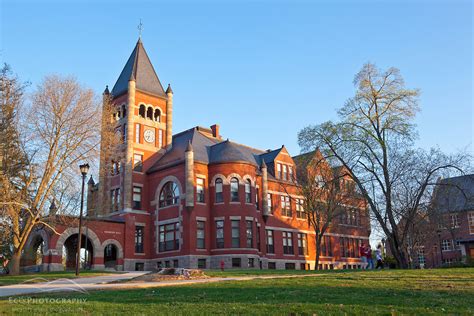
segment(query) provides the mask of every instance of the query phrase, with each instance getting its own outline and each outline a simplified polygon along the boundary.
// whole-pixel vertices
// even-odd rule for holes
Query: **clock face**
[[[144,140],[149,143],[153,143],[155,139],[155,134],[153,130],[145,130],[144,135]]]

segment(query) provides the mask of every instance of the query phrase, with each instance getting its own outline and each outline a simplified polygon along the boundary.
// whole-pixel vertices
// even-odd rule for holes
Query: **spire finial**
[[[138,27],[139,33],[139,39],[141,39],[141,37],[143,29],[143,24],[141,18],[140,20],[140,24],[139,22],[137,29]]]

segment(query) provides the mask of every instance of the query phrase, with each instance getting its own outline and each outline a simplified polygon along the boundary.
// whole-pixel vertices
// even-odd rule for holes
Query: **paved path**
[[[0,287],[0,297],[6,297],[16,295],[32,294],[50,292],[61,292],[72,291],[82,293],[86,293],[90,290],[132,289],[159,287],[193,284],[233,281],[245,281],[259,279],[299,278],[320,276],[321,274],[289,275],[246,276],[238,277],[219,277],[203,279],[179,280],[152,282],[138,282],[116,283],[117,282],[132,279],[147,273],[148,272],[129,272],[124,274],[92,277],[68,280],[64,279],[44,283],[28,284],[24,284],[5,286]]]

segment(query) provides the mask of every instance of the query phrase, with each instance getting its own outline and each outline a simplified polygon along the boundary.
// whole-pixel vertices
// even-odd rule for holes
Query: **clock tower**
[[[111,92],[107,88],[103,94],[113,103],[115,112],[113,116],[116,131],[121,135],[122,143],[117,147],[118,158],[108,157],[102,150],[100,163],[98,215],[105,216],[122,212],[143,211],[142,197],[148,194],[144,185],[147,169],[167,151],[172,146],[172,118],[173,92],[170,85],[164,90],[152,64],[146,52],[141,39],[139,39]]]

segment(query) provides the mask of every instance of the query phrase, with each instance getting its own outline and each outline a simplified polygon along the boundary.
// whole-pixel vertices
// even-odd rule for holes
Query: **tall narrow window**
[[[224,222],[223,220],[219,220],[215,222],[216,226],[216,248],[224,248]]]
[[[273,213],[272,195],[273,194],[269,193],[267,195],[267,201],[270,214],[271,213]]]
[[[160,113],[159,109],[155,109],[154,112],[154,119],[156,122],[160,122]]]
[[[294,254],[292,237],[292,233],[290,232],[284,232],[286,231],[282,232],[283,238],[283,250],[284,254]]]
[[[239,200],[239,182],[237,178],[232,178],[230,184],[231,198],[231,202],[238,202]]]
[[[116,191],[116,210],[120,210],[121,206],[121,192],[120,188],[117,188]]]
[[[135,124],[136,129],[135,132],[135,141],[136,143],[140,143],[140,135],[141,125],[137,123],[138,124]]]
[[[158,147],[161,148],[163,147],[163,130],[159,129],[158,132]]]
[[[303,199],[296,199],[296,204],[295,202],[296,210],[296,214],[297,218],[305,219],[306,217],[306,215],[304,211],[303,204],[304,203]]]
[[[204,249],[205,247],[205,221],[197,221],[197,228],[196,232],[197,234],[197,238],[196,245],[197,249]]]
[[[179,248],[179,223],[175,222],[177,223],[173,223],[159,226],[159,251],[161,252],[165,251],[178,250]]]
[[[110,194],[111,200],[111,210],[112,212],[116,211],[116,203],[115,194],[115,190],[111,190]]]
[[[144,248],[143,244],[144,240],[144,227],[140,226],[136,226],[135,229],[135,253],[142,253],[144,252]]]
[[[274,243],[273,230],[266,230],[267,252],[268,253],[274,253]]]
[[[246,203],[251,203],[251,182],[248,178],[245,182],[245,195]]]
[[[142,188],[137,186],[134,186],[133,189],[133,209],[140,210],[141,208],[141,198]]]
[[[281,164],[277,163],[277,178],[280,179],[282,178],[282,175]]]
[[[124,144],[127,140],[127,124],[125,124],[123,125],[122,140]]]
[[[289,178],[288,180],[293,182],[297,179],[294,178],[293,170],[293,167],[291,166],[288,167],[289,171]]]
[[[140,172],[143,170],[143,155],[139,154],[134,154],[134,169],[132,170]]]
[[[223,183],[222,179],[219,178],[215,180],[215,203],[219,203],[223,202]]]
[[[146,113],[145,105],[141,104],[139,108],[139,116],[143,118],[145,118],[145,111]]]
[[[232,247],[235,248],[239,248],[240,246],[240,221],[238,220],[232,220],[231,222],[231,226],[232,230],[231,231],[232,243]]]
[[[249,248],[253,248],[253,221],[248,220],[247,222],[246,220],[246,247]]]
[[[147,114],[146,112],[147,119],[151,119],[152,121],[153,117],[153,109],[152,107],[148,107],[147,110]]]
[[[200,178],[197,178],[196,181],[197,185],[196,186],[197,202],[204,203],[205,201],[204,183],[204,179]]]
[[[307,243],[307,235],[303,233],[298,233],[298,251],[299,255],[306,255],[308,254]]]
[[[283,172],[283,180],[288,180],[287,177],[287,173],[288,175],[287,170],[287,166],[285,165],[282,166]]]
[[[256,209],[258,210],[260,209],[259,206],[259,188],[257,187],[256,186],[255,202]]]
[[[290,198],[289,196],[281,196],[281,212],[282,216],[284,216],[291,217],[292,215],[291,207]]]

